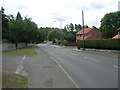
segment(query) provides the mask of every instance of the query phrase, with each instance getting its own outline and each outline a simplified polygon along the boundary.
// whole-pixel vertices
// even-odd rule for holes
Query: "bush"
[[[54,39],[52,42],[53,44],[57,42],[55,41]]]
[[[101,49],[106,49],[119,50],[120,48],[120,44],[119,46],[120,39],[98,39],[94,40],[85,40],[84,43],[84,47],[87,48]],[[80,40],[79,43],[80,46],[83,47],[83,40]]]
[[[68,44],[69,44],[67,40],[63,40],[61,43],[63,44],[61,45],[68,46]]]
[[[77,45],[77,49],[80,49],[82,47],[78,46]]]

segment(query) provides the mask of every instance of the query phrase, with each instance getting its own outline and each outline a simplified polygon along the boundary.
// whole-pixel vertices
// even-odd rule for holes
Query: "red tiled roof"
[[[95,28],[84,28],[84,34],[85,34],[89,32],[93,29]],[[83,34],[83,29],[78,32],[75,34]]]

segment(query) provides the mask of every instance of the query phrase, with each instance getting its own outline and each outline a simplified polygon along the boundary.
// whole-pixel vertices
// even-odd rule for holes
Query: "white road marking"
[[[23,65],[24,61],[23,60],[27,59],[26,58],[26,57],[25,55],[22,59],[22,62],[21,60],[20,64],[17,68],[15,72],[15,73],[27,76],[27,72],[26,74],[25,71],[22,69],[24,69]]]
[[[24,60],[26,57],[25,55],[22,59]]]
[[[83,57],[85,58],[96,62],[100,62],[100,61],[87,57]]]
[[[118,68],[120,68],[116,65],[113,65],[113,67]]]
[[[55,64],[56,62],[59,66],[68,77],[73,83],[76,87],[76,88],[80,88],[70,76],[62,67],[55,59],[51,57],[55,62]]]
[[[20,74],[21,70],[23,70],[23,65],[19,65],[16,70],[15,73]]]

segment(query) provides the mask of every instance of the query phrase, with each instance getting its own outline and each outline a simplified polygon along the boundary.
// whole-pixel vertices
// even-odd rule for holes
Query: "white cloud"
[[[65,21],[61,23],[64,25],[63,26],[70,23],[77,24],[82,24],[81,14],[82,10],[84,10],[85,16],[85,24],[87,24],[89,26],[93,26],[93,25],[98,27],[100,26],[100,22],[101,18],[105,15],[104,14],[111,12],[114,12],[118,10],[118,0],[83,0],[0,0],[0,5],[4,7],[5,9],[5,13],[8,14],[13,14],[15,17],[18,11],[22,14],[23,17],[27,15],[27,16],[32,18],[33,21],[37,23],[39,27],[58,27],[60,26],[59,22],[61,21]],[[59,23],[52,22],[56,20]]]

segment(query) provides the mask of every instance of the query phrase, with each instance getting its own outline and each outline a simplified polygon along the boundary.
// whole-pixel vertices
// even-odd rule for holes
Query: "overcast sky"
[[[39,26],[37,27],[60,27],[60,22],[62,22],[62,28],[67,24],[73,23],[74,24],[82,24],[82,10],[84,10],[85,24],[87,24],[89,26],[94,26],[99,27],[100,25],[100,21],[103,16],[107,13],[114,12],[118,11],[118,1],[120,1],[120,0],[0,0],[0,6],[3,6],[5,10],[5,14],[14,14],[12,15],[16,16],[17,12],[20,12],[22,16],[23,17],[28,16],[26,17],[31,17],[34,22]],[[56,21],[58,22],[53,22]]]

